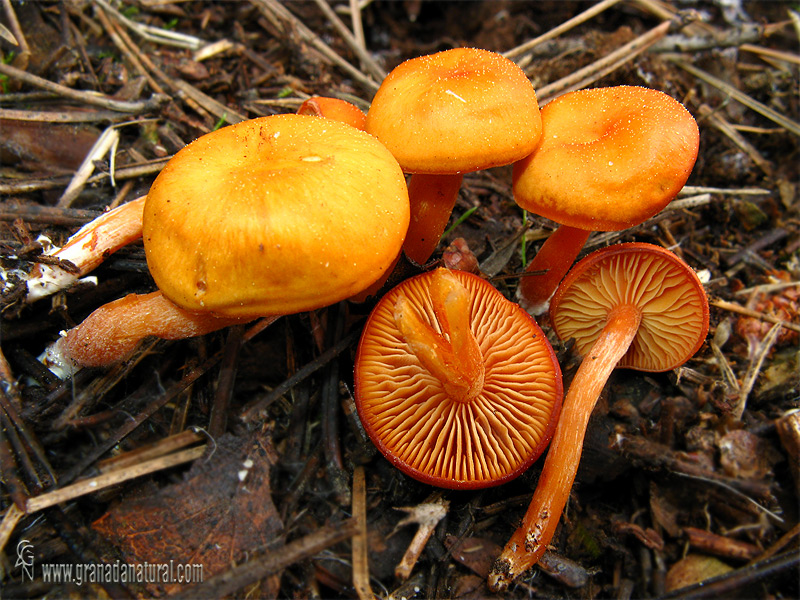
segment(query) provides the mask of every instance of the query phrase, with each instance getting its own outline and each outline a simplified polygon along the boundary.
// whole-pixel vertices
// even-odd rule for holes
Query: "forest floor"
[[[0,259],[4,268],[29,270],[41,257],[40,233],[59,243],[106,208],[144,195],[167,159],[196,137],[237,120],[295,111],[308,95],[341,96],[366,110],[384,74],[406,59],[463,45],[509,53],[533,81],[541,105],[573,88],[634,84],[659,89],[685,104],[700,126],[700,154],[686,187],[665,211],[631,230],[592,234],[584,252],[618,242],[644,241],[670,248],[701,274],[712,307],[707,343],[683,366],[669,373],[614,372],[593,415],[578,478],[545,567],[535,567],[501,596],[512,598],[800,598],[799,526],[800,454],[800,188],[800,8],[792,2],[535,1],[276,2],[272,0],[221,2],[166,0],[19,2],[2,3],[0,39]],[[372,304],[347,304],[283,318],[266,329],[254,324],[175,343],[149,340],[124,365],[79,371],[70,381],[57,381],[35,360],[45,346],[100,305],[128,293],[154,290],[140,242],[120,250],[94,272],[98,285],[86,284],[28,305],[6,289],[0,326],[2,395],[0,439],[0,584],[2,597],[109,597],[448,598],[492,598],[485,582],[488,568],[521,519],[541,471],[541,460],[510,484],[478,491],[443,491],[415,481],[391,466],[366,439],[352,408],[352,370],[359,329]],[[510,166],[466,175],[448,233],[427,268],[437,265],[446,246],[461,237],[497,288],[512,300],[523,265],[522,241],[529,260],[556,224],[517,208],[511,192]],[[46,581],[44,565],[164,564],[203,565],[193,584],[103,580],[87,566],[83,585]],[[538,320],[558,352],[567,386],[579,360],[553,335],[545,315]],[[404,579],[395,574],[418,528],[432,533]],[[599,14],[557,29],[594,5]],[[99,150],[102,134],[117,139]]]

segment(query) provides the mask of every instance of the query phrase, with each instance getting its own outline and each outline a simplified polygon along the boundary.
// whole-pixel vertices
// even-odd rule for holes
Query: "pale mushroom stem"
[[[67,288],[98,266],[105,259],[120,248],[142,237],[142,215],[146,196],[142,196],[102,214],[85,225],[72,236],[68,240],[64,246],[48,253],[49,256],[68,261],[77,267],[77,272],[68,271],[58,266],[39,264],[32,270],[27,281],[28,292],[26,298],[29,303]]]
[[[416,263],[421,265],[426,263],[436,249],[454,208],[463,179],[462,174],[413,174],[409,180],[408,186],[411,216],[410,224],[403,247],[405,254]]]
[[[470,327],[469,292],[454,276],[444,269],[435,270],[431,291],[434,313],[443,333],[436,331],[422,320],[405,296],[400,295],[395,304],[394,317],[403,338],[424,367],[441,382],[449,396],[458,402],[468,402],[476,397],[483,388],[485,369],[482,354],[476,338]]]
[[[524,275],[520,280],[518,291],[520,303],[529,313],[536,315],[544,313],[547,309],[549,300],[583,248],[588,238],[590,231],[564,225],[560,225],[547,239],[527,267]]]
[[[636,335],[641,319],[641,311],[633,305],[619,305],[610,312],[605,326],[591,349],[585,356],[571,384],[563,403],[556,431],[550,445],[536,489],[521,525],[514,533],[490,571],[488,582],[493,591],[504,591],[512,581],[538,561],[552,539],[569,496],[580,461],[587,425],[598,398],[610,374],[629,347]]]
[[[93,312],[79,325],[67,331],[65,335],[47,349],[43,357],[43,362],[58,374],[68,376],[78,368],[106,366],[125,359],[131,354],[139,342],[146,337],[151,336],[167,339],[182,339],[206,334],[236,323],[243,323],[253,319],[240,319],[217,317],[209,314],[193,313],[180,308],[165,297],[159,290],[148,294],[131,294],[103,306]]]

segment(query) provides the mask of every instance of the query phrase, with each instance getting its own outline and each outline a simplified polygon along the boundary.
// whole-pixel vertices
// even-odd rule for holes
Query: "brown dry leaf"
[[[93,524],[93,528],[117,547],[123,560],[129,564],[183,563],[202,564],[204,580],[245,559],[248,555],[277,541],[283,526],[272,501],[269,479],[270,467],[275,461],[275,452],[266,436],[255,434],[250,437],[225,436],[218,440],[216,448],[209,458],[197,460],[182,482],[166,486],[151,496],[121,501]],[[151,586],[147,591],[153,595],[170,591],[169,587]]]
[[[68,174],[78,168],[98,138],[100,133],[95,127],[87,125],[60,125],[44,122],[0,119],[0,129],[4,133],[0,138],[0,163],[5,164],[20,164],[29,170],[52,171]]]
[[[454,559],[471,570],[478,575],[482,577],[486,577],[493,562],[501,551],[501,547],[490,539],[475,537],[465,538],[460,540],[455,536],[447,535],[445,539],[445,545],[449,550]]]

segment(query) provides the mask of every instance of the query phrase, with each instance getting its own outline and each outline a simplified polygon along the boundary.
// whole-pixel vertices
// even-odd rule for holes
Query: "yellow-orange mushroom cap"
[[[509,301],[486,281],[468,272],[439,269],[408,279],[385,295],[371,313],[360,341],[355,368],[355,396],[358,413],[370,438],[390,462],[407,474],[426,483],[451,489],[472,489],[498,485],[519,475],[537,459],[552,436],[562,397],[561,371],[551,346],[535,321],[516,304]]]
[[[392,154],[372,136],[338,121],[303,115],[279,115],[249,120],[202,136],[181,150],[169,161],[152,186],[144,207],[143,236],[148,266],[159,288],[169,299],[188,311],[207,311],[221,316],[241,318],[306,311],[337,302],[361,291],[376,280],[388,269],[399,252],[409,221],[408,193],[403,174]]]
[[[541,111],[543,132],[540,144],[530,156],[514,165],[513,190],[516,201],[523,208],[561,224],[587,230],[616,231],[638,224],[662,210],[679,192],[691,173],[699,149],[699,133],[695,120],[681,103],[661,91],[635,86],[619,86],[581,90],[565,94],[549,103]]]
[[[431,174],[464,173],[511,163],[521,159],[533,151],[541,136],[541,119],[534,89],[522,70],[512,61],[495,52],[471,48],[457,48],[408,60],[398,66],[385,78],[375,96],[367,113],[366,130],[380,139],[394,155],[406,172]]]

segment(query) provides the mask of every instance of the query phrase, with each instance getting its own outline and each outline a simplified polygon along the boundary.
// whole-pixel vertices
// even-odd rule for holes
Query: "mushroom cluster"
[[[79,232],[59,256],[80,263],[77,275],[48,270],[33,275],[30,300],[67,285],[96,265],[100,256],[141,235],[157,292],[126,297],[100,308],[51,347],[46,358],[69,373],[74,365],[100,366],[125,358],[142,337],[153,335],[171,339],[203,334],[234,323],[322,307],[373,289],[386,278],[402,253],[421,266],[431,257],[448,220],[465,172],[513,164],[513,193],[519,206],[561,224],[531,263],[517,290],[524,307],[510,301],[479,275],[439,268],[406,280],[379,299],[364,326],[354,368],[356,408],[367,433],[384,456],[405,473],[425,483],[452,489],[473,489],[502,484],[524,472],[550,445],[532,504],[488,576],[491,589],[501,590],[539,559],[556,530],[577,470],[589,416],[613,368],[666,371],[685,363],[700,348],[708,331],[708,304],[702,285],[690,267],[669,250],[640,242],[601,248],[574,264],[591,230],[621,230],[642,222],[671,202],[688,178],[699,150],[697,123],[680,103],[658,90],[627,86],[569,92],[540,110],[532,84],[516,64],[493,51],[459,48],[406,61],[386,76],[367,113],[344,101],[313,96],[294,114],[253,119],[202,136],[176,154],[157,177],[147,197],[110,213]],[[584,358],[562,402],[561,370],[552,347],[532,316],[548,305],[554,332]]]

